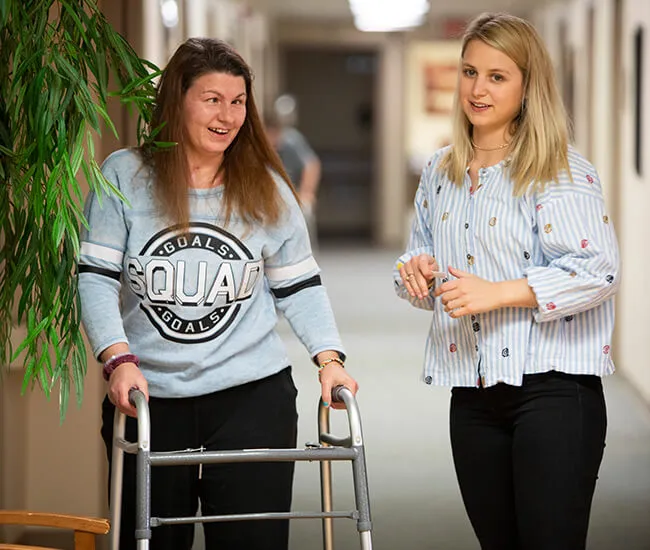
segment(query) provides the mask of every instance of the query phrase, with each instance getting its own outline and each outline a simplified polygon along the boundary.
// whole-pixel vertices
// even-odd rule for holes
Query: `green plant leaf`
[[[88,224],[83,212],[83,192],[77,179],[82,173],[97,196],[125,200],[119,190],[104,177],[95,158],[95,140],[105,126],[116,135],[115,126],[109,115],[106,99],[117,96],[123,109],[132,109],[138,116],[136,128],[139,143],[153,144],[155,133],[149,126],[155,94],[155,79],[161,74],[155,65],[139,58],[130,45],[107,22],[94,0],[0,0],[0,184],[0,325],[0,360],[4,365],[19,358],[25,368],[22,390],[39,388],[47,396],[58,388],[61,421],[66,413],[72,383],[77,403],[81,403],[87,365],[75,271],[79,250],[79,228]],[[16,322],[25,324],[28,335],[17,345],[11,342],[12,325]],[[109,75],[113,75],[118,92],[109,91]]]

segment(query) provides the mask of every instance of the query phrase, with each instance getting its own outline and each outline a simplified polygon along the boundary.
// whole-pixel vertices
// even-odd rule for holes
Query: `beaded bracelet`
[[[111,375],[116,368],[120,365],[124,363],[133,363],[139,368],[139,358],[135,354],[129,353],[122,353],[111,356],[104,364],[103,367],[103,376],[106,381],[108,381]]]

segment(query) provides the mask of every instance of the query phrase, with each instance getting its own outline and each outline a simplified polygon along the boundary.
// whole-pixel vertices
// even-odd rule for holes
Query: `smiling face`
[[[521,71],[512,59],[502,52],[475,38],[468,43],[463,56],[459,89],[460,99],[463,111],[472,125],[475,138],[477,134],[488,135],[498,135],[502,138],[507,138],[510,124],[521,111],[523,92],[523,76]]]
[[[246,120],[246,84],[243,77],[220,72],[211,72],[196,78],[184,96],[183,105],[183,116],[186,142],[185,147],[191,163],[199,163],[221,161],[225,151],[234,140]]]

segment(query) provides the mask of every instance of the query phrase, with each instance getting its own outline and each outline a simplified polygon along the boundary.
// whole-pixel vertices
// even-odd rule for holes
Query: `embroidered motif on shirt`
[[[544,230],[547,234],[551,232],[552,230],[552,225],[549,223],[544,226]]]
[[[491,219],[490,217],[489,224],[492,228],[493,227],[495,226],[497,222],[497,218],[496,217],[492,217]]]

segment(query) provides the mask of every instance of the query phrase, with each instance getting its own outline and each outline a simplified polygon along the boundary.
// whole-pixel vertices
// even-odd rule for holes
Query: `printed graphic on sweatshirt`
[[[194,222],[186,232],[176,226],[163,230],[150,239],[143,247],[138,256],[128,258],[125,276],[130,288],[142,301],[140,306],[162,336],[171,341],[185,343],[197,343],[212,340],[224,332],[236,318],[241,308],[241,303],[251,297],[263,273],[263,260],[254,260],[251,253],[242,242],[232,235],[221,229],[208,224]]]

